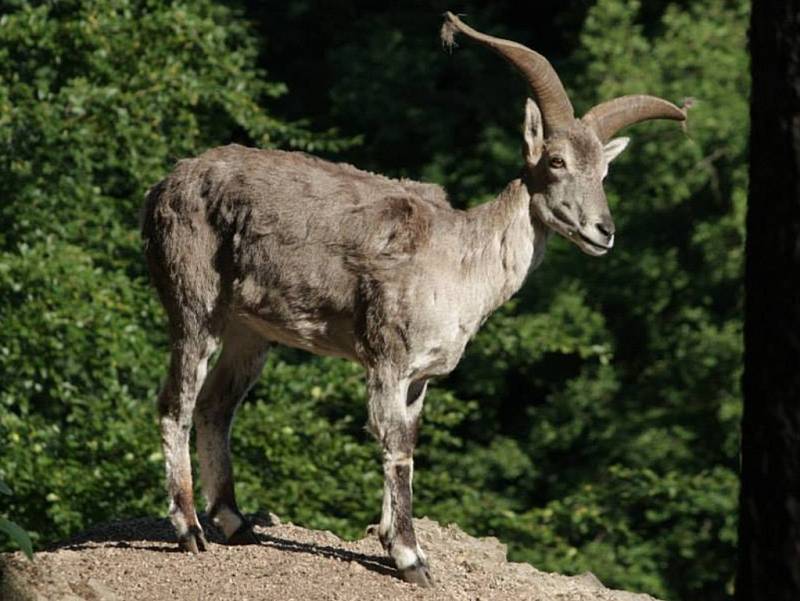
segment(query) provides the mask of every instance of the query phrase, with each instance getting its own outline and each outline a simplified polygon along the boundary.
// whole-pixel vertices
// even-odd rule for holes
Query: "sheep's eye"
[[[565,162],[563,158],[559,157],[552,157],[549,162],[550,167],[554,169],[561,169],[565,167]]]

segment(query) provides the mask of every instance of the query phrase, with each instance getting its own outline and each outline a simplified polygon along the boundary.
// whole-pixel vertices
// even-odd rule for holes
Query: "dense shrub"
[[[138,208],[146,189],[166,173],[176,159],[228,141],[299,148],[350,158],[377,170],[434,179],[451,187],[459,207],[485,200],[517,172],[521,99],[496,57],[464,44],[461,62],[434,58],[428,19],[402,7],[361,11],[332,42],[310,37],[318,68],[331,85],[307,103],[310,121],[341,126],[348,135],[311,133],[279,99],[287,87],[270,79],[261,66],[280,63],[292,78],[293,54],[262,35],[269,28],[319,24],[319,16],[300,1],[264,16],[256,3],[244,3],[251,17],[265,20],[252,27],[230,3],[66,0],[42,3],[0,2],[0,417],[0,480],[13,484],[14,496],[0,496],[0,513],[28,529],[39,546],[104,520],[166,511],[154,400],[168,357],[163,314],[146,280],[138,240]],[[454,374],[434,384],[428,396],[416,473],[416,513],[503,538],[515,559],[567,573],[590,569],[609,585],[644,590],[669,599],[725,599],[732,587],[741,361],[741,261],[746,170],[747,72],[745,46],[746,3],[742,0],[640,6],[635,0],[597,0],[586,13],[573,55],[558,65],[579,112],[603,98],[645,91],[675,100],[696,95],[687,137],[671,122],[636,126],[631,149],[616,160],[606,185],[619,233],[618,247],[603,261],[589,259],[560,239],[553,239],[545,262],[516,300],[490,318]],[[281,349],[274,353],[236,420],[233,437],[239,497],[245,511],[270,510],[299,523],[356,537],[379,516],[382,489],[378,450],[363,429],[367,414],[360,367]],[[525,23],[500,31],[513,2],[470,11],[471,24],[524,40]],[[421,84],[407,97],[395,97],[410,79]],[[309,86],[307,72],[297,67],[296,81]],[[349,14],[344,0],[328,8]]]

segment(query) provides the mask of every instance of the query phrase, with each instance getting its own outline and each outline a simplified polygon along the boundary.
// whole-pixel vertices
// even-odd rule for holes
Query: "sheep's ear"
[[[626,137],[614,138],[606,144],[603,149],[605,159],[608,165],[620,154],[623,152],[630,142],[630,138]]]
[[[528,98],[526,102],[524,123],[523,130],[524,143],[523,150],[524,159],[529,167],[534,167],[539,161],[543,151],[543,127],[541,113],[537,105],[532,99]]]

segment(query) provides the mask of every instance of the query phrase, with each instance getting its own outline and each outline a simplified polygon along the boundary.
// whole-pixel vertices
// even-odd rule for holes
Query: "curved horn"
[[[448,11],[441,31],[441,37],[445,45],[452,47],[454,35],[457,31],[495,51],[515,67],[528,83],[542,114],[545,134],[569,126],[574,120],[574,111],[572,105],[556,72],[547,60],[541,55],[518,43],[498,38],[481,33],[464,24],[459,18]]]
[[[644,95],[628,95],[604,102],[592,108],[587,114],[582,117],[582,121],[591,127],[597,134],[604,145],[616,132],[625,127],[641,121],[653,119],[669,119],[679,121],[685,121],[687,117],[687,110],[690,106],[690,102],[685,102],[683,109],[658,97]]]

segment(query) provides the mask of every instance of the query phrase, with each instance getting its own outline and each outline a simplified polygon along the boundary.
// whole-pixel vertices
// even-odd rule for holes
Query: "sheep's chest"
[[[455,368],[462,356],[466,345],[479,328],[490,311],[468,287],[450,290],[445,286],[434,286],[417,295],[419,310],[409,328],[409,376],[413,379],[447,374]]]

